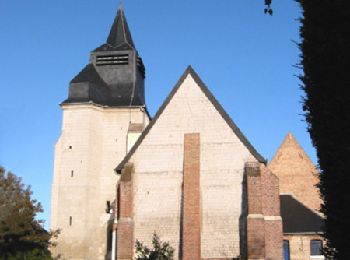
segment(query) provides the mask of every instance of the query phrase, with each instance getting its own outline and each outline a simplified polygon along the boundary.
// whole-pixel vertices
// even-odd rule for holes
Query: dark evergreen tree
[[[327,254],[330,258],[334,254],[335,259],[349,259],[350,251],[349,243],[350,239],[350,212],[348,208],[350,204],[350,173],[348,165],[350,161],[350,0],[299,0],[302,10],[302,14],[300,31],[301,41],[300,47],[301,53],[301,66],[304,72],[300,77],[305,95],[303,106],[310,135],[317,152],[319,168],[321,172],[319,188],[323,199],[322,211],[325,215],[325,237],[327,241]]]
[[[5,169],[0,166],[0,259],[6,259],[10,260],[15,259],[23,259],[32,260],[51,259],[49,247],[55,245],[51,242],[51,238],[57,237],[58,232],[48,232],[42,227],[42,221],[35,220],[36,214],[43,211],[41,204],[35,200],[31,198],[32,193],[30,187],[23,184],[20,178],[10,172],[5,173]]]
[[[321,174],[319,186],[321,195],[324,201],[322,208],[325,218],[325,237],[327,241],[326,253],[328,258],[341,259],[349,259],[350,251],[349,243],[350,239],[350,226],[348,222],[350,218],[350,212],[348,208],[350,204],[350,173],[347,165],[350,161],[350,23],[350,0],[297,0],[301,7],[302,12],[300,32],[301,42],[299,46],[301,51],[301,66],[303,73],[300,77],[305,95],[303,99],[303,107],[310,135],[317,152],[318,163]],[[266,11],[271,9],[271,0],[265,0]]]

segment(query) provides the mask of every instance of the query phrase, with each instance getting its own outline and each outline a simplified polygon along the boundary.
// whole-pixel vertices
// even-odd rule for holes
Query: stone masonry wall
[[[74,259],[90,259],[94,260],[105,259],[107,236],[107,222],[110,218],[110,214],[106,212],[106,205],[107,201],[113,202],[115,195],[115,184],[119,178],[113,170],[126,154],[126,139],[130,118],[133,123],[148,123],[148,119],[144,112],[137,108],[128,109],[116,108],[106,108],[91,104],[72,104],[62,106],[63,112],[62,132],[55,147],[54,177],[52,187],[51,219],[50,228],[55,229],[61,229],[57,247],[52,250],[55,255],[60,254],[65,258]],[[93,239],[90,238],[93,233]]]
[[[134,211],[135,231],[135,238],[143,242],[147,245],[151,244],[152,234],[156,231],[162,241],[168,241],[176,250],[174,259],[178,259],[180,242],[180,227],[183,173],[184,161],[184,133],[199,133],[201,141],[200,150],[200,177],[201,209],[201,258],[233,258],[240,255],[240,239],[239,235],[240,225],[240,217],[242,210],[242,193],[243,171],[245,162],[255,160],[251,153],[233,132],[191,76],[189,74],[130,160],[135,166],[135,207]]]

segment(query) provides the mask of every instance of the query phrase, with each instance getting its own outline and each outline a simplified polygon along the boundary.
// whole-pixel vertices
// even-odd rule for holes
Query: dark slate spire
[[[112,46],[115,47],[125,44],[127,44],[133,47],[135,47],[133,42],[129,28],[125,17],[123,9],[121,3],[118,8],[117,15],[112,26],[110,33],[107,40],[107,43]]]
[[[122,6],[120,5],[109,35],[106,43],[91,52],[90,59],[90,63],[70,82],[69,94],[68,99],[63,103],[81,103],[92,102],[100,105],[117,107],[140,106],[145,106],[144,84],[145,70],[142,60],[135,48],[124,13]]]

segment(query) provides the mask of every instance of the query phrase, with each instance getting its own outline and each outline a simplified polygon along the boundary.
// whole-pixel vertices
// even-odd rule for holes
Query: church
[[[120,6],[106,42],[91,52],[90,61],[70,82],[68,96],[61,104],[63,115],[61,134],[55,146],[55,156],[51,203],[51,229],[61,229],[56,248],[52,248],[53,255],[66,259],[107,259],[130,260],[135,258],[135,243],[137,239],[150,247],[153,233],[157,234],[162,241],[168,241],[174,250],[174,259],[193,260],[271,259],[323,259],[322,252],[323,241],[322,234],[323,219],[319,210],[322,202],[316,187],[318,176],[317,169],[292,134],[288,134],[269,164],[257,151],[226,112],[191,66],[186,69],[153,118],[149,115],[145,100],[145,66],[135,47],[123,10]]]

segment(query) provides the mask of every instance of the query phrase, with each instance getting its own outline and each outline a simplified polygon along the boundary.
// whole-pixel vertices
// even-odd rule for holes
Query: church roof
[[[78,75],[77,75],[72,79],[71,83],[75,83],[88,82],[97,84],[103,86],[107,86],[107,85],[100,76],[93,65],[93,64],[89,63],[83,70],[80,71]]]
[[[323,228],[324,222],[322,217],[304,205],[291,195],[285,194],[287,195],[280,195],[281,209],[281,213],[283,224],[283,233],[293,234],[294,233],[323,233]]]
[[[70,83],[68,99],[63,102],[65,104],[71,103],[92,102],[100,105],[117,107],[140,106],[145,107],[144,87],[145,69],[141,58],[138,54],[135,48],[127,22],[122,7],[119,6],[114,22],[112,26],[106,43],[96,49],[91,53],[90,62]]]
[[[103,51],[113,51],[128,50],[135,49],[135,48],[125,15],[122,7],[121,4],[118,8],[117,15],[112,26],[106,43],[100,46],[94,50],[94,52]]]
[[[117,15],[115,19],[109,34],[107,41],[108,44],[114,47],[117,47],[124,44],[131,45],[129,46],[135,47],[133,42],[129,28],[124,13],[122,6],[119,6],[117,13]]]
[[[156,123],[158,119],[165,109],[184,81],[188,75],[191,75],[194,80],[225,121],[240,140],[247,148],[250,152],[259,162],[266,163],[266,161],[256,150],[250,143],[237,126],[232,120],[223,108],[197,74],[191,66],[189,65],[179,80],[161,106],[153,119],[145,129],[135,144],[132,148],[127,154],[124,158],[122,162],[117,166],[115,170],[119,172],[129,160],[138,148],[144,139]]]

